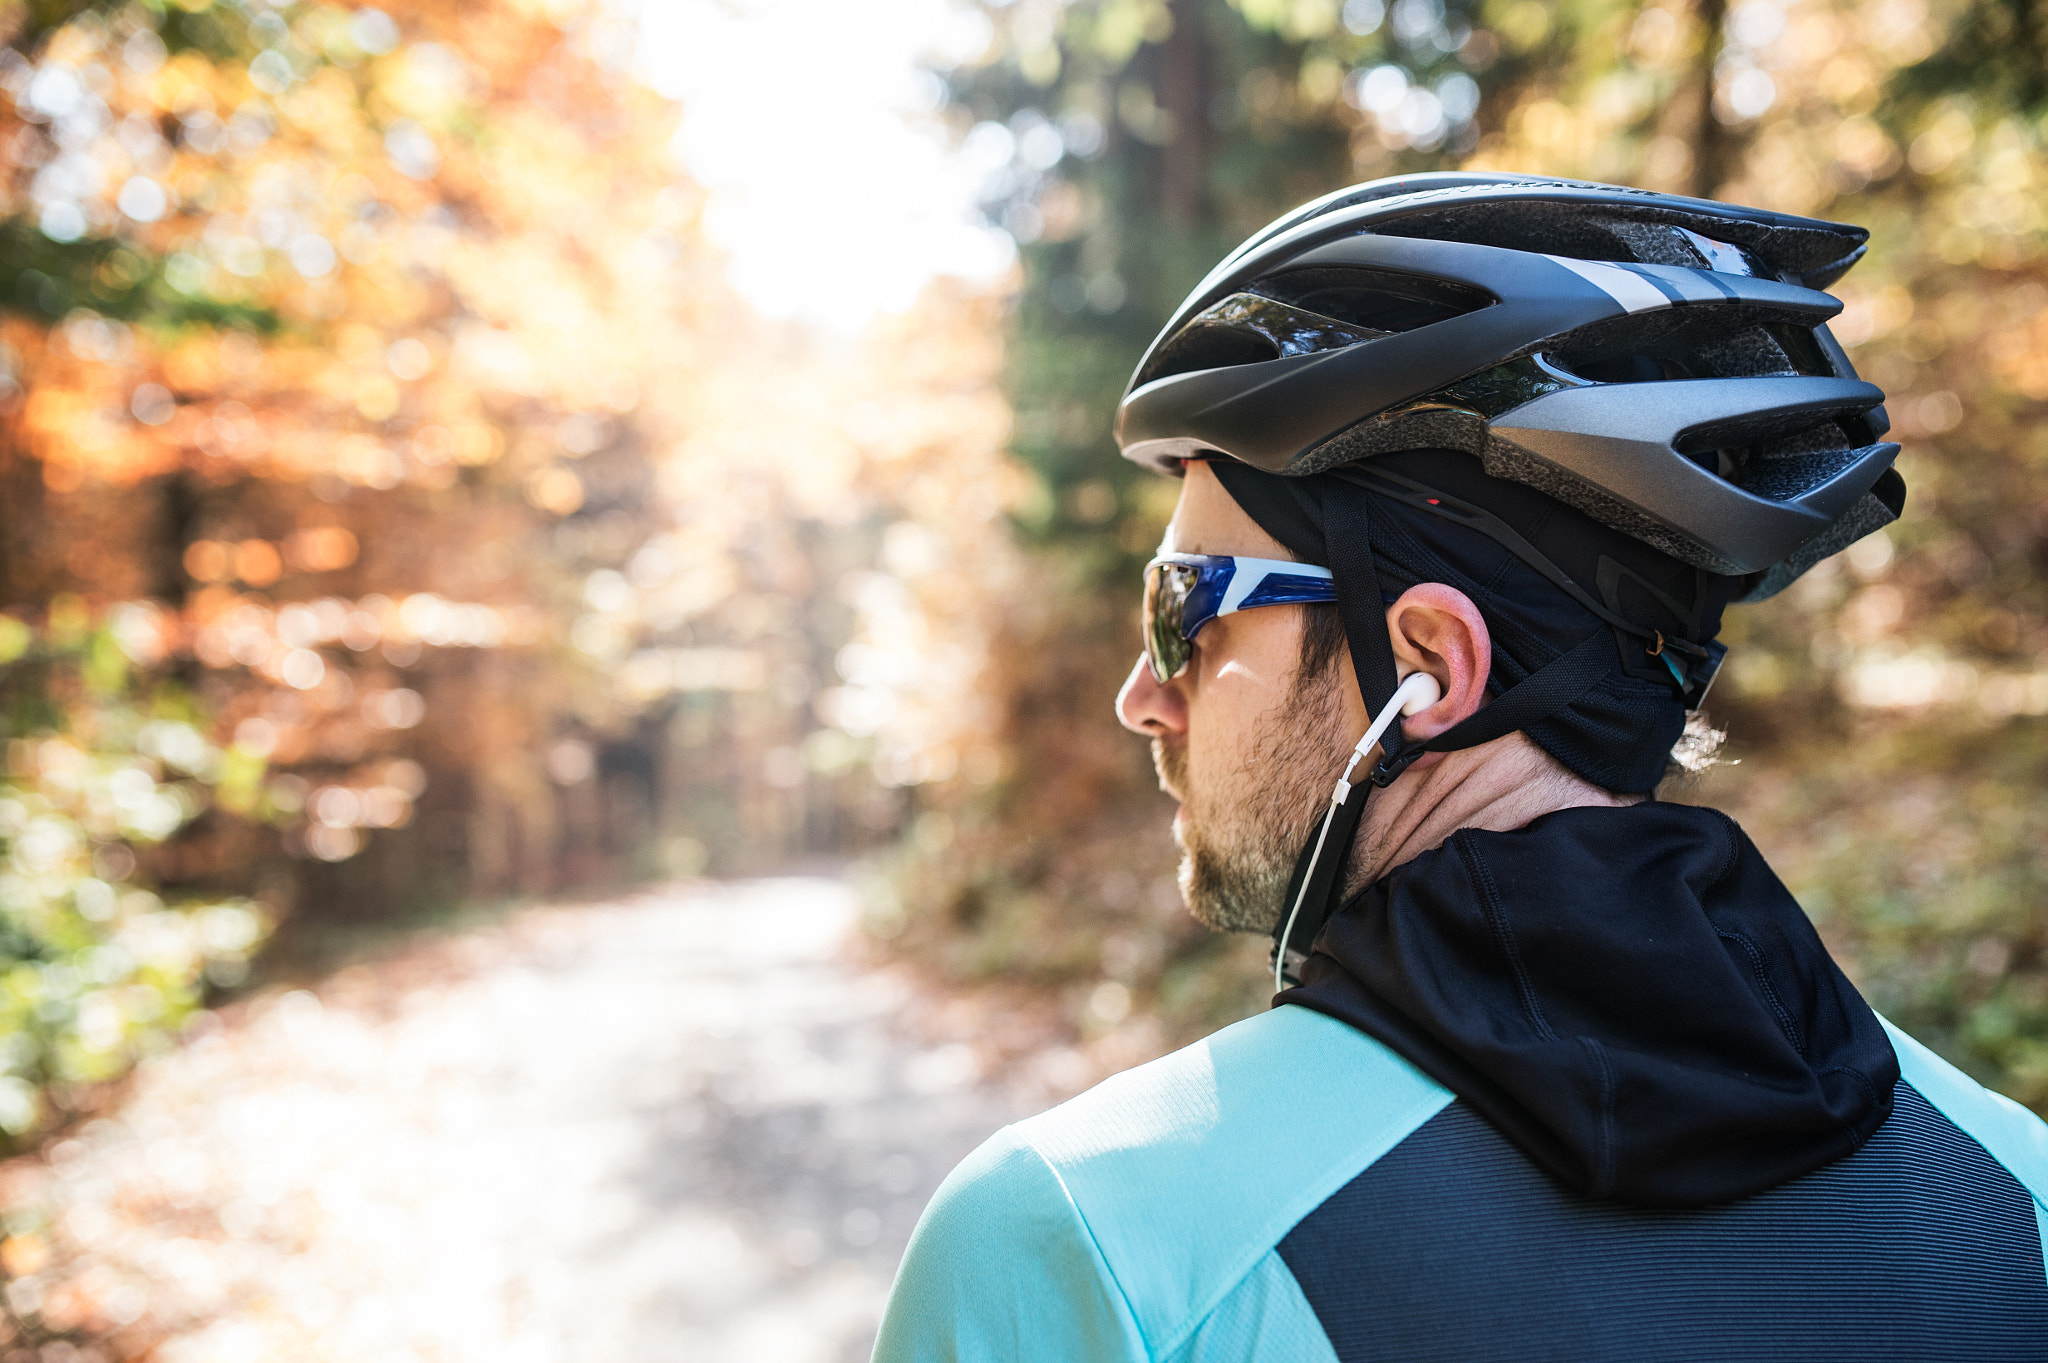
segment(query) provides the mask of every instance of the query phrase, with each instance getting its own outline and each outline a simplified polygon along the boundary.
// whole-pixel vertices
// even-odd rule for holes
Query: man
[[[1858,229],[1640,191],[1502,175],[1437,175],[1359,186],[1311,204],[1252,238],[1198,287],[1141,364],[1118,421],[1125,456],[1185,479],[1178,508],[1146,583],[1146,652],[1117,701],[1125,725],[1150,738],[1176,817],[1189,908],[1218,928],[1275,933],[1276,1007],[994,1136],[937,1193],[906,1256],[878,1344],[878,1360],[1893,1359],[2048,1359],[2048,1127],[1877,1019],[1834,965],[1797,906],[1732,820],[1651,794],[1719,662],[1722,608],[1765,597],[1899,512],[1904,496],[1877,389],[1860,382],[1824,325],[1839,305],[1821,291],[1863,252]]]

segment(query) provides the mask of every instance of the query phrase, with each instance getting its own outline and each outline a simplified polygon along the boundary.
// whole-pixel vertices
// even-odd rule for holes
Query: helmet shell
[[[1171,473],[1188,457],[1222,455],[1280,475],[1308,475],[1398,449],[1446,447],[1478,455],[1489,474],[1532,486],[1682,561],[1715,574],[1749,577],[1749,600],[1774,593],[1814,562],[1896,517],[1904,499],[1879,388],[1862,381],[1825,326],[1842,305],[1822,290],[1862,257],[1868,235],[1858,227],[1616,186],[1524,176],[1464,173],[1402,177],[1344,189],[1284,216],[1231,253],[1187,298],[1142,359],[1119,408],[1116,437],[1126,458]]]

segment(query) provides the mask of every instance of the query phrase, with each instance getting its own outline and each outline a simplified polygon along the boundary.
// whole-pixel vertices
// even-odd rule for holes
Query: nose
[[[1145,655],[1141,654],[1119,692],[1116,702],[1117,715],[1123,726],[1134,733],[1153,738],[1185,732],[1187,727],[1186,701],[1179,686],[1172,682],[1163,685],[1154,678]]]

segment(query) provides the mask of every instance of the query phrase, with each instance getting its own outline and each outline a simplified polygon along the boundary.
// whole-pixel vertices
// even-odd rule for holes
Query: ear
[[[1399,672],[1404,676],[1419,670],[1436,678],[1442,693],[1439,701],[1403,721],[1403,729],[1411,738],[1427,738],[1443,732],[1476,712],[1484,703],[1491,662],[1489,631],[1478,608],[1464,593],[1443,583],[1422,583],[1410,588],[1387,610],[1387,621]]]

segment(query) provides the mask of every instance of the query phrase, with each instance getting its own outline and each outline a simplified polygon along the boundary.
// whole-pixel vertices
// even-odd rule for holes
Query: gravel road
[[[45,1153],[0,1167],[5,1302],[19,1333],[4,1363],[150,1358],[161,1363],[268,1363],[272,1360],[820,1363],[865,1360],[892,1271],[920,1209],[946,1170],[993,1129],[1043,1103],[1059,1081],[1024,1095],[981,1080],[975,1052],[906,1023],[924,1003],[905,977],[855,965],[843,945],[856,913],[849,889],[827,878],[666,889],[609,905],[536,910],[345,970],[317,989],[255,1000],[141,1071],[116,1111]]]

